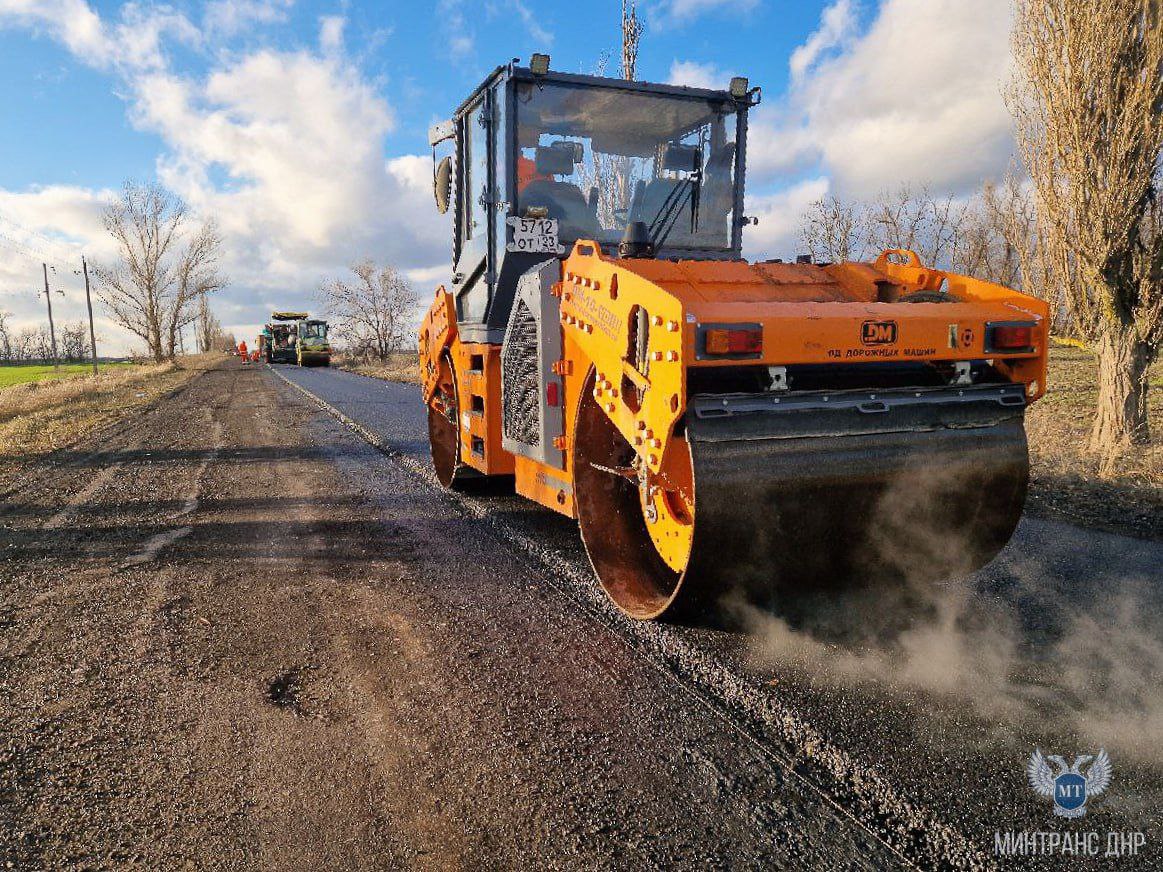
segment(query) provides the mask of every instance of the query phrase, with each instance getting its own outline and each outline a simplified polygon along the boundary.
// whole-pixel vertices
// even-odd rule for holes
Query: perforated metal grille
[[[506,437],[530,446],[539,446],[541,438],[538,339],[537,321],[526,303],[518,298],[512,317],[510,328],[502,353],[503,387],[502,394],[504,429]]]

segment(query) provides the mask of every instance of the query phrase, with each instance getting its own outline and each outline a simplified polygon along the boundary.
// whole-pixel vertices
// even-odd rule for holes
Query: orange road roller
[[[480,476],[512,476],[517,493],[576,520],[597,578],[612,601],[634,619],[711,608],[729,590],[769,598],[884,576],[934,581],[978,570],[1006,544],[1021,515],[1029,476],[1023,411],[1045,391],[1048,304],[994,284],[936,269],[906,250],[888,250],[871,263],[746,262],[741,257],[747,116],[761,95],[741,77],[720,91],[557,73],[537,54],[527,67],[512,64],[497,68],[446,121],[432,127],[436,208],[453,216],[452,281],[439,288],[419,330],[419,350],[434,472],[448,488]]]

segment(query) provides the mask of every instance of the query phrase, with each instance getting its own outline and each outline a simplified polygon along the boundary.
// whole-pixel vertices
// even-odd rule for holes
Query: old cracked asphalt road
[[[1009,865],[993,854],[995,831],[1087,829],[1146,833],[1144,853],[1119,859],[1117,868],[1158,868],[1163,780],[1161,730],[1159,545],[1028,520],[1004,557],[971,584],[973,607],[950,614],[943,599],[929,620],[904,630],[891,657],[815,628],[792,631],[773,617],[743,614],[737,626],[695,627],[627,622],[605,604],[589,578],[574,526],[503,492],[460,497],[439,493],[425,474],[424,426],[416,389],[331,371],[241,366],[234,361],[204,374],[139,419],[0,486],[0,861],[14,868],[661,867],[869,868]],[[1116,779],[1081,824],[1058,823],[1025,784],[1024,764],[1034,744],[1072,758],[1102,743],[1112,751]],[[1074,857],[1070,866],[1111,865],[1111,859]],[[328,414],[280,374],[331,406]]]

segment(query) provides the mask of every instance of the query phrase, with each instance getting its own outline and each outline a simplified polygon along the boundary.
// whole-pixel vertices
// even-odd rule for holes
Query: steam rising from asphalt
[[[1141,578],[1127,578],[1108,571],[1096,577],[1062,578],[1047,570],[1047,554],[1024,556],[1016,549],[1007,549],[975,584],[968,541],[934,531],[924,520],[937,516],[932,494],[957,492],[959,471],[945,470],[942,482],[903,483],[887,495],[877,515],[876,535],[866,544],[870,557],[900,569],[900,583],[856,589],[824,591],[792,609],[758,609],[735,594],[723,603],[750,632],[754,657],[763,667],[797,666],[814,680],[856,685],[869,681],[934,694],[957,706],[969,702],[977,714],[1004,727],[1043,734],[1048,730],[1148,762],[1163,763],[1163,590]],[[948,582],[932,583],[932,566],[943,562],[959,568]]]

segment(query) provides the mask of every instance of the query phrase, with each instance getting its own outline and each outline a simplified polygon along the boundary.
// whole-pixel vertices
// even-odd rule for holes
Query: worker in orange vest
[[[239,343],[238,350],[239,354],[244,364],[248,363],[249,361],[247,350],[247,346],[244,340]]]
[[[518,155],[517,162],[517,186],[519,192],[524,190],[531,182],[542,180],[552,181],[552,176],[542,175],[537,172],[535,161],[522,155]]]

